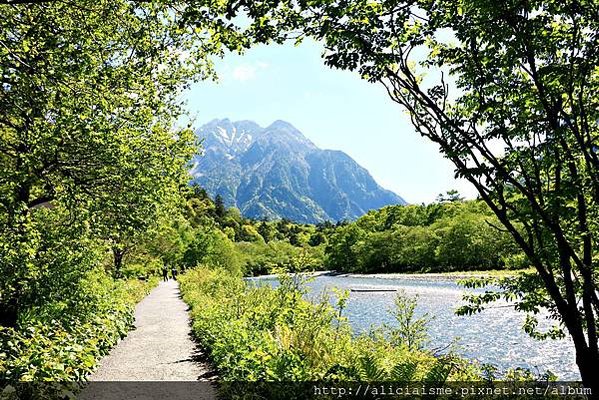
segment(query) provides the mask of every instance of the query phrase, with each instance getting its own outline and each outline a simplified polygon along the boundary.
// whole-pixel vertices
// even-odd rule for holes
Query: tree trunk
[[[117,279],[122,277],[122,273],[123,259],[126,251],[114,247],[113,249],[114,263],[114,275]]]
[[[27,242],[26,222],[29,212],[27,205],[29,201],[30,193],[30,185],[24,184],[15,189],[14,193],[16,201],[8,209],[8,224],[9,228],[16,240],[17,249],[20,249],[20,245]],[[18,278],[18,267],[12,267],[3,273],[10,275],[4,278],[9,279],[9,284],[12,288],[0,304],[0,326],[7,327],[15,327],[18,319],[20,304],[21,285]],[[7,288],[3,284],[0,290]],[[21,218],[16,218],[19,213]]]
[[[590,399],[599,399],[599,357],[596,356],[587,351],[579,351],[577,347],[576,356],[576,360],[581,376],[584,387],[591,389],[592,394],[587,397]]]

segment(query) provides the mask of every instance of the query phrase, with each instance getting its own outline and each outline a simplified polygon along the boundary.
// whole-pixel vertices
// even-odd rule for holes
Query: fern
[[[426,374],[423,380],[424,382],[435,386],[439,386],[445,383],[452,369],[452,365],[439,361],[426,373]]]
[[[370,382],[378,382],[386,380],[387,374],[383,368],[379,367],[374,356],[368,355],[360,358],[360,378],[365,381]]]
[[[417,368],[417,364],[414,362],[406,362],[404,363],[400,363],[394,366],[391,371],[389,376],[391,381],[398,382],[408,382],[413,381],[416,373]]]

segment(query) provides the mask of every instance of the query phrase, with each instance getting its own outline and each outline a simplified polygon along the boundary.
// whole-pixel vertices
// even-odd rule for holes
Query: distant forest
[[[185,213],[190,229],[194,229],[193,239],[171,260],[186,268],[202,264],[216,264],[246,275],[267,274],[277,270],[293,272],[312,270],[333,270],[341,272],[369,273],[382,272],[435,272],[490,269],[520,269],[528,266],[523,255],[508,234],[499,228],[499,223],[484,203],[478,200],[465,201],[454,191],[439,196],[436,202],[428,205],[389,206],[371,211],[355,221],[326,222],[317,224],[301,224],[285,219],[270,221],[244,218],[236,208],[225,208],[219,195],[213,201],[201,187],[195,186],[188,196]]]

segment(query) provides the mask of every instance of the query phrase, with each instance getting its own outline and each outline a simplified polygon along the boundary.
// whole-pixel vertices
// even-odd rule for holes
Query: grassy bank
[[[30,310],[27,314],[22,316],[17,326],[13,328],[0,328],[0,381],[5,383],[30,382],[38,383],[51,381],[68,382],[84,380],[94,369],[99,359],[109,351],[131,329],[134,319],[134,307],[157,283],[157,278],[152,278],[148,281],[132,280],[115,280],[100,271],[93,271],[74,289],[72,298],[49,301],[42,307]],[[45,393],[35,393],[41,397]]]
[[[194,334],[207,351],[221,378],[225,381],[304,381],[327,380],[343,381],[376,380],[410,381],[419,380],[442,383],[446,380],[468,380],[477,378],[477,369],[462,359],[452,355],[436,356],[425,348],[426,340],[424,322],[414,316],[412,300],[398,297],[397,317],[402,328],[384,327],[367,335],[354,335],[347,321],[343,316],[343,309],[347,298],[346,294],[339,294],[334,308],[326,297],[316,304],[304,300],[301,282],[287,275],[281,277],[281,287],[249,287],[243,280],[218,269],[197,268],[179,277],[184,300],[191,306]]]

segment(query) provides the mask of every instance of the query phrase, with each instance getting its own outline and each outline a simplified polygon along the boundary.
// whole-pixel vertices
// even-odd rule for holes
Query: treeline
[[[464,201],[457,197],[440,197],[440,201],[427,205],[392,206],[370,212],[353,223],[340,227],[330,236],[325,252],[325,265],[327,269],[351,272],[438,272],[481,269],[521,268],[527,267],[524,255],[520,252],[510,235],[500,228],[500,224],[483,201]]]
[[[324,252],[327,239],[337,227],[329,222],[318,225],[298,224],[286,219],[274,221],[257,221],[243,217],[238,209],[225,207],[220,196],[212,199],[202,187],[192,185],[186,190],[185,199],[178,212],[156,231],[156,235],[149,235],[126,260],[123,275],[128,276],[156,274],[163,264],[183,270],[200,265],[210,265],[224,268],[234,274],[256,275],[269,273],[276,269],[283,269],[289,271],[300,271],[323,268]]]
[[[354,222],[325,222],[315,225],[294,223],[290,220],[260,221],[244,218],[236,208],[225,208],[219,195],[213,201],[203,188],[192,186],[189,190],[181,218],[176,227],[165,228],[165,231],[178,232],[174,239],[179,245],[167,244],[174,236],[153,236],[147,248],[161,248],[155,254],[162,254],[161,263],[174,264],[184,270],[201,264],[221,266],[237,274],[260,275],[282,270],[293,272],[325,269],[346,272],[368,273],[377,272],[436,272],[508,268],[515,269],[527,267],[526,259],[506,232],[499,228],[500,224],[482,200],[464,201],[454,192],[439,197],[437,201],[428,205],[391,206],[370,212]],[[169,249],[174,250],[169,256]]]

